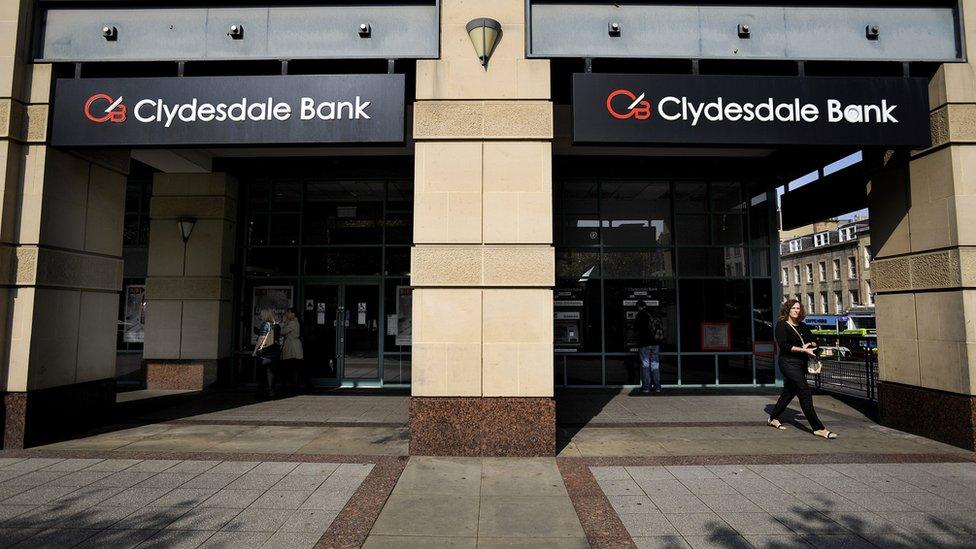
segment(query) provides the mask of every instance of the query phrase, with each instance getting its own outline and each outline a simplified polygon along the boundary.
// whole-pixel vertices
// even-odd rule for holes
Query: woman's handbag
[[[821,373],[823,365],[819,358],[808,358],[807,363],[807,373],[816,375]],[[806,344],[804,341],[802,336],[795,326],[794,326],[788,322],[787,323],[794,331],[800,339],[802,345],[805,346]]]

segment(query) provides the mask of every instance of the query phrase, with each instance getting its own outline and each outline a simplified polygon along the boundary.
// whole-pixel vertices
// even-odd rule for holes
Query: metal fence
[[[820,374],[808,374],[808,381],[818,389],[867,399],[873,401],[877,400],[878,369],[877,364],[877,338],[873,336],[854,336],[850,335],[832,336],[817,335],[817,341],[822,350],[821,357],[823,367]]]

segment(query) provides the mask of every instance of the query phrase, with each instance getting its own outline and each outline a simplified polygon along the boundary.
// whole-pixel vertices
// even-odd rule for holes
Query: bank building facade
[[[624,387],[639,384],[631,323],[642,300],[665,325],[660,368],[665,387],[721,389],[779,386],[772,340],[781,294],[778,232],[863,208],[871,210],[872,284],[877,311],[880,414],[886,425],[972,449],[976,441],[976,211],[976,80],[965,46],[976,34],[976,1],[742,2],[564,2],[544,0],[367,2],[99,1],[7,0],[0,9],[0,267],[0,327],[5,449],[30,446],[107,420],[123,381],[156,390],[244,387],[259,379],[251,355],[258,312],[294,308],[301,323],[307,374],[314,387],[409,388],[411,454],[553,455],[555,446],[555,390],[576,387]]]

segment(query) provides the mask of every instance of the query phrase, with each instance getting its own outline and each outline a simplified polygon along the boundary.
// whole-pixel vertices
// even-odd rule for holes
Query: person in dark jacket
[[[803,321],[805,317],[805,311],[801,303],[795,299],[789,299],[781,307],[779,320],[776,325],[774,334],[779,358],[779,365],[784,383],[783,391],[767,421],[768,425],[778,429],[787,429],[778,419],[796,395],[799,399],[801,408],[815,435],[829,439],[834,439],[838,436],[826,428],[819,418],[813,406],[812,392],[806,380],[807,361],[818,356],[817,345],[809,328]]]
[[[661,393],[660,368],[660,346],[664,338],[662,321],[651,314],[645,301],[638,301],[639,310],[634,319],[634,330],[641,368],[641,392],[648,395],[653,388],[654,392]]]

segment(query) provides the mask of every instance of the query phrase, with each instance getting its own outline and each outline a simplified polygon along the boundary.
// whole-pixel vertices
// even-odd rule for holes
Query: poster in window
[[[125,301],[123,327],[123,341],[127,343],[144,343],[144,328],[146,303],[145,294],[145,285],[127,285],[125,291]]]
[[[261,323],[260,316],[260,311],[266,308],[271,309],[280,323],[287,309],[293,306],[293,290],[291,286],[254,286],[252,296],[252,319],[251,342],[253,344],[257,343],[257,331],[260,327]]]
[[[731,323],[727,322],[703,322],[701,325],[702,341],[702,351],[731,351]]]
[[[406,286],[397,286],[397,293],[396,334],[396,345],[401,346],[410,346],[412,337],[412,287]]]

